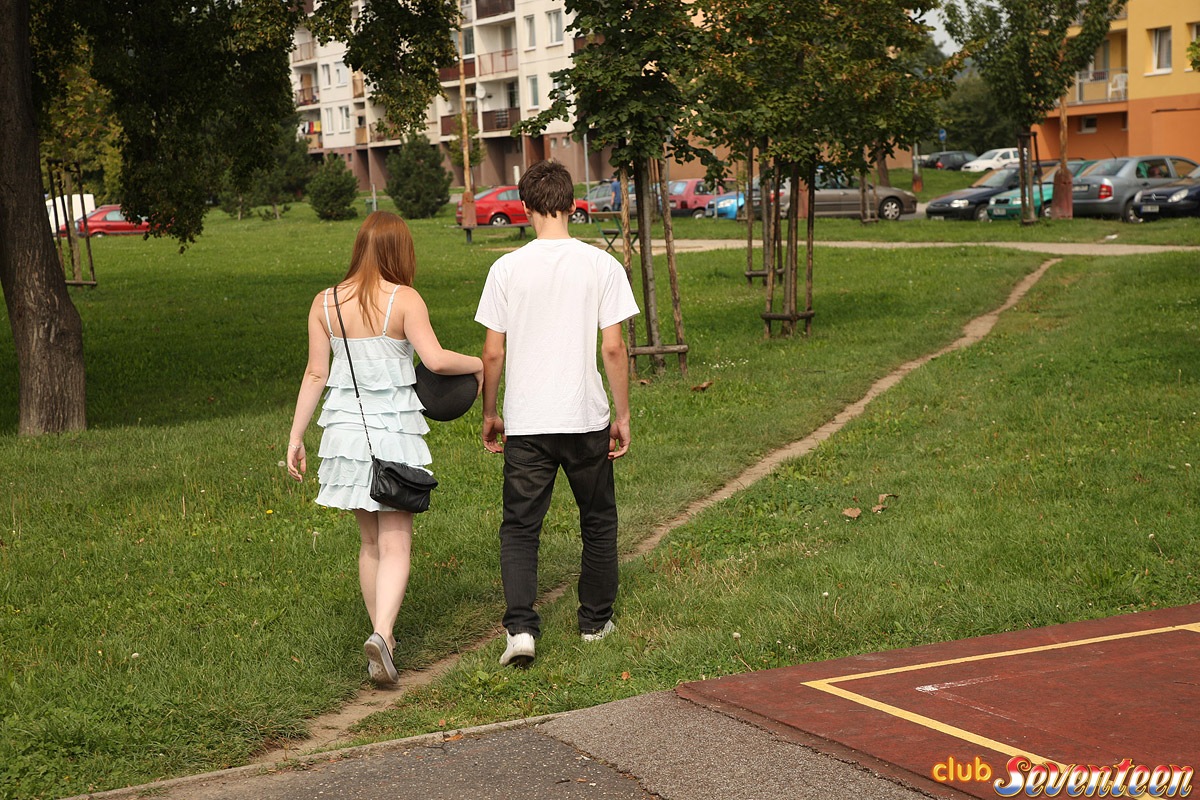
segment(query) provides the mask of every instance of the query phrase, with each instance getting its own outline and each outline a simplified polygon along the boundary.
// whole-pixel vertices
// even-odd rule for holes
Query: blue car
[[[1152,220],[1164,217],[1200,216],[1200,166],[1185,177],[1175,182],[1149,189],[1144,189],[1135,196],[1133,204],[1133,211],[1144,220]]]
[[[721,193],[708,201],[705,207],[705,217],[711,217],[727,219],[738,219],[745,204],[745,193],[740,191]],[[754,178],[751,192],[756,209],[759,205],[759,178]]]

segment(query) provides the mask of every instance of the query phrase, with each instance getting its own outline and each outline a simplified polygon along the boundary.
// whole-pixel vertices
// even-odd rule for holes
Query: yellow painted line
[[[946,666],[1068,648],[1183,630],[1200,633],[1200,622],[1181,625],[1117,634],[1086,639],[1055,643],[1027,648],[974,655],[961,658],[932,662],[863,673],[858,673],[823,679],[811,683],[831,683],[848,681]]]
[[[805,685],[914,723],[919,725],[1010,756],[1025,755],[1034,763],[1057,764],[1060,769],[1065,769],[1066,765],[1026,751],[1014,749],[1012,745],[1000,742],[901,708],[869,698],[830,684],[824,681],[812,681]]]
[[[865,696],[834,685],[843,682],[946,666],[1056,650],[1184,630],[1200,634],[1200,622],[1111,635],[977,655],[875,671],[834,677],[804,682],[804,686],[836,696],[927,728],[1010,756],[1025,755],[1034,763],[1055,764],[1064,770],[1067,765],[942,722]]]

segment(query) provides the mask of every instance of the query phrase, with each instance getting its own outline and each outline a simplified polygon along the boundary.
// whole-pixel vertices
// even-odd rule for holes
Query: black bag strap
[[[350,368],[356,399],[358,403],[363,424],[369,452],[373,461],[374,455],[369,436],[369,431],[367,425],[359,391],[356,380],[350,349],[340,308],[340,304],[337,297],[337,288],[335,284],[333,288],[333,296],[335,303],[335,308],[341,329],[342,336],[345,347],[347,360]]]

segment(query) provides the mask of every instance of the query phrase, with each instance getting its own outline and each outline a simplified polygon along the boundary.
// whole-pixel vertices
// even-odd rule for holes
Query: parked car
[[[85,215],[94,211],[96,207],[94,195],[90,194],[75,194],[68,198],[60,196],[54,199],[46,199],[45,206],[52,231],[57,225],[60,235],[65,235],[64,225],[68,218],[68,206],[70,206],[72,221],[76,222]]]
[[[92,237],[101,237],[109,235],[146,234],[149,230],[149,223],[145,219],[131,220],[125,217],[120,206],[116,204],[99,206],[85,217],[76,221],[74,225],[76,231],[81,235],[85,234]],[[66,236],[66,228],[65,224],[59,227],[59,236]]]
[[[495,187],[479,193],[475,197],[475,206],[476,224],[480,226],[485,225],[501,226],[511,224],[528,225],[529,222],[519,195],[518,187],[513,185]],[[570,216],[570,222],[585,223],[590,219],[588,200],[583,199],[575,199],[575,210]],[[462,201],[460,197],[456,210],[456,223],[462,225]]]
[[[585,196],[588,206],[589,212],[609,212],[613,210],[614,195],[610,183],[602,183],[589,189]]]
[[[818,173],[814,195],[814,217],[846,217],[857,218],[861,216],[861,197],[858,179],[844,174],[822,171]],[[877,186],[867,183],[868,202],[876,201],[878,217],[887,220],[898,220],[903,214],[916,213],[917,197],[910,192],[892,187]],[[725,202],[724,210],[734,208],[736,213],[744,204],[740,193],[730,193],[719,197],[709,203],[710,216],[733,217],[732,213],[721,213],[720,203]],[[785,213],[790,203],[790,188],[785,184],[781,197],[781,205]]]
[[[1151,189],[1139,191],[1134,198],[1134,213],[1148,221],[1163,217],[1200,216],[1200,168],[1197,168],[1180,180]]]
[[[1019,161],[1018,148],[990,149],[974,160],[969,161],[962,165],[961,170],[968,172],[982,172],[1016,166]]]
[[[739,190],[725,193],[712,197],[705,205],[705,216],[719,218],[734,219],[744,216],[745,193]],[[753,205],[757,212],[760,207],[760,187],[759,178],[755,177],[752,183],[751,196]],[[785,180],[783,188],[775,194],[783,208],[787,209],[790,194]]]
[[[974,152],[964,150],[934,152],[923,158],[922,163],[924,167],[946,170],[959,170],[967,163],[978,158]]]
[[[1159,155],[1155,156],[1136,156],[1105,159],[1097,162],[1076,176],[1073,183],[1073,216],[1098,216],[1118,217],[1127,222],[1139,222],[1143,219],[1134,209],[1135,196],[1140,192],[1173,183],[1195,169],[1198,164],[1186,158]]]
[[[953,191],[935,198],[926,205],[926,217],[932,219],[946,219],[944,218],[984,221],[988,220],[988,202],[994,195],[1019,187],[1019,170],[1015,167],[994,171],[980,178],[968,188]]]
[[[989,201],[987,208],[988,217],[992,220],[1021,219],[1021,211],[1020,188],[995,194]],[[1035,213],[1041,216],[1049,216],[1054,190],[1054,182],[1060,165],[1056,163],[1041,173],[1040,182],[1034,186],[1032,196]],[[1073,177],[1095,161],[1088,160],[1068,160],[1068,169]]]
[[[705,216],[707,203],[716,195],[725,192],[724,187],[719,185],[713,186],[705,179],[694,178],[671,181],[668,187],[668,198],[672,216],[690,216],[701,219]]]

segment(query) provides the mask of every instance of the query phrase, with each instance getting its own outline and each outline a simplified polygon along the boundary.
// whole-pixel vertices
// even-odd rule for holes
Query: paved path
[[[969,242],[965,243],[923,242],[826,241],[818,241],[816,247],[867,249],[914,249],[937,248],[988,247],[1012,249],[1061,256],[1078,255],[1101,256],[1122,256],[1171,252],[1191,252],[1200,255],[1200,247],[1161,245],[1120,244],[1115,242],[1097,243],[1025,242]],[[745,249],[745,239],[713,239],[709,240],[676,240],[676,249],[678,253],[725,249]],[[656,255],[665,253],[665,240],[653,240],[653,250]]]

